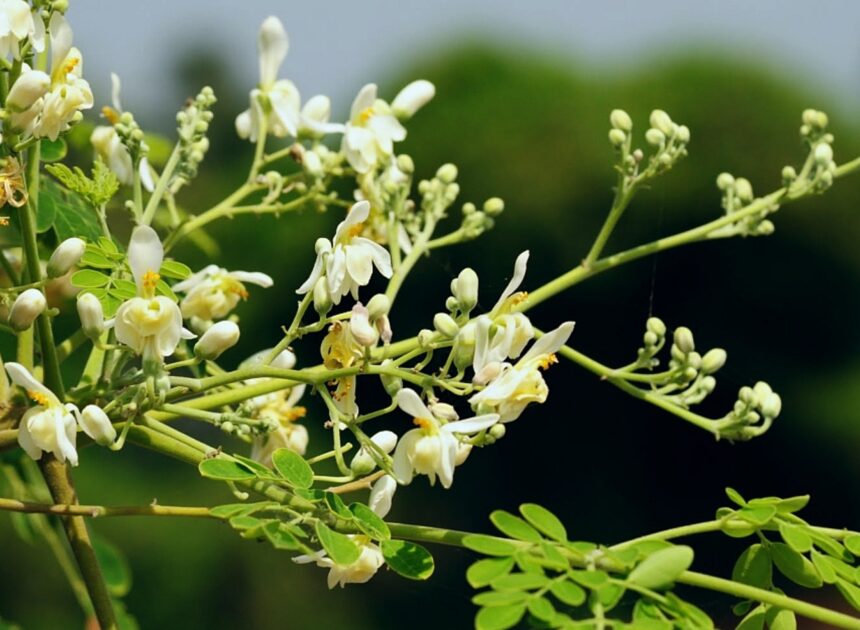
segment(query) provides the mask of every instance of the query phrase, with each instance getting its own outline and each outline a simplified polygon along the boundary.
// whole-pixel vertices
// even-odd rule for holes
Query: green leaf
[[[550,601],[544,597],[537,597],[528,601],[527,606],[528,612],[537,619],[548,622],[552,620],[556,614],[556,610]]]
[[[586,593],[580,586],[570,581],[554,582],[550,588],[550,592],[560,601],[565,604],[576,607],[582,605],[586,599]]]
[[[361,551],[358,545],[347,536],[331,529],[321,521],[317,521],[315,528],[317,537],[321,545],[333,562],[338,565],[345,566],[351,565],[359,559]]]
[[[201,475],[207,478],[228,481],[237,481],[254,479],[256,477],[254,473],[239,463],[231,460],[220,458],[202,460],[197,467]]]
[[[771,607],[768,611],[766,617],[769,630],[796,630],[797,626],[796,618],[794,612],[787,610]]]
[[[517,552],[521,547],[514,543],[494,537],[478,534],[467,535],[463,539],[463,543],[465,547],[471,550],[485,555],[494,556],[510,556]]]
[[[525,573],[513,573],[499,577],[491,582],[492,587],[496,590],[527,590],[541,588],[545,586],[549,583],[550,579],[543,574],[529,572]]]
[[[241,531],[260,529],[265,525],[267,521],[250,515],[240,514],[229,519],[229,523],[232,528]]]
[[[111,239],[104,236],[99,236],[97,243],[99,248],[104,252],[111,255],[114,255],[119,253],[118,247]]]
[[[854,555],[860,556],[860,535],[854,534],[846,537],[843,541],[844,546]]]
[[[784,522],[780,522],[778,526],[781,537],[791,548],[798,552],[803,553],[810,551],[812,548],[813,542],[811,537],[807,532],[805,528],[801,526]]]
[[[502,558],[488,558],[479,560],[471,565],[466,572],[466,578],[469,584],[474,588],[479,588],[487,585],[493,580],[510,572],[514,564],[513,558],[509,557]]]
[[[389,567],[401,576],[411,579],[420,580],[427,580],[433,573],[435,567],[433,557],[427,549],[417,544],[401,540],[382,540],[381,549],[385,560]]]
[[[849,561],[854,561],[850,553],[837,541],[826,535],[818,533],[814,530],[807,531],[813,539],[814,544],[827,554],[833,557]]]
[[[133,298],[137,295],[137,289],[135,283],[127,280],[119,279],[112,279],[112,293],[118,297],[125,300]]]
[[[71,275],[71,282],[74,286],[82,289],[103,287],[109,284],[111,279],[108,275],[91,269],[82,269]]]
[[[828,560],[826,556],[814,549],[811,552],[811,560],[816,569],[824,582],[830,584],[836,584],[837,575],[836,570],[832,564]]]
[[[389,527],[382,518],[381,518],[366,505],[361,503],[356,502],[351,504],[349,510],[354,517],[355,523],[359,528],[363,532],[373,539],[378,540],[385,540],[390,539],[391,535]]]
[[[172,301],[177,302],[178,298],[168,284],[162,279],[157,282],[156,287],[156,293],[167,297],[171,299]]]
[[[501,532],[509,537],[524,541],[537,543],[543,539],[536,529],[520,518],[504,510],[496,510],[490,514],[490,520]]]
[[[531,503],[521,505],[519,509],[524,518],[534,527],[550,538],[559,542],[566,542],[567,538],[566,528],[558,518],[548,510],[539,505]]]
[[[279,521],[271,521],[263,527],[264,534],[269,541],[276,549],[283,550],[298,550],[301,546],[299,542]]]
[[[476,630],[505,630],[514,626],[518,623],[524,614],[526,609],[525,604],[513,604],[515,605],[482,608],[476,616],[475,623]]]
[[[857,610],[860,610],[860,588],[843,579],[839,578],[836,583],[837,588],[848,603]]]
[[[324,501],[331,512],[340,518],[347,520],[353,520],[354,516],[352,513],[338,494],[330,492],[324,492]]]
[[[774,563],[783,575],[799,585],[811,588],[821,587],[823,582],[811,561],[797,552],[787,545],[782,543],[774,543],[768,546]]]
[[[491,591],[485,591],[474,596],[471,601],[476,605],[481,606],[501,606],[524,602],[532,595],[523,591]]]
[[[122,552],[114,545],[103,538],[94,536],[92,540],[95,554],[102,571],[103,578],[110,594],[116,597],[123,597],[130,591],[132,583],[131,570]]]
[[[757,607],[745,616],[737,626],[735,630],[763,630],[766,617],[766,611],[761,607]]]
[[[72,237],[79,237],[84,239],[88,242],[95,242],[102,233],[96,213],[92,206],[81,196],[64,188],[50,178],[45,177],[40,180],[39,200],[40,212],[42,206],[46,206],[45,213],[54,213],[53,226],[60,241]]]
[[[605,585],[609,581],[609,576],[604,571],[598,570],[574,570],[569,572],[569,576],[578,583],[591,589],[597,589]]]
[[[736,504],[741,507],[745,507],[747,504],[741,495],[734,489],[730,487],[725,488],[725,492],[727,496],[730,500]]]
[[[780,499],[776,504],[776,507],[779,513],[784,514],[790,514],[798,511],[804,508],[808,503],[810,499],[810,495],[802,495],[784,499]]]
[[[61,138],[54,140],[46,138],[41,140],[40,145],[40,154],[39,156],[42,162],[55,162],[63,159],[67,153],[67,143]]]
[[[691,547],[680,545],[674,546],[658,551],[644,559],[628,576],[629,581],[640,586],[651,589],[658,589],[670,585],[680,574],[688,569],[693,561],[694,553]]]
[[[604,610],[608,611],[618,604],[624,594],[626,589],[622,586],[617,584],[609,583],[595,591],[595,594],[598,600],[604,608]]]
[[[718,518],[720,522],[721,531],[727,535],[734,538],[742,538],[747,537],[755,533],[758,529],[758,527],[740,519],[734,518],[725,519],[725,515],[720,515],[718,510]]]
[[[272,456],[272,462],[275,468],[286,481],[291,485],[297,488],[305,489],[310,488],[313,483],[313,471],[308,463],[299,455],[293,451],[285,448],[280,448],[275,451]]]
[[[172,260],[165,260],[162,264],[159,274],[161,276],[173,279],[183,280],[190,276],[192,273],[191,269],[186,265],[180,262]]]
[[[736,562],[732,574],[732,580],[760,588],[769,589],[772,584],[772,563],[767,549],[760,544],[753,544],[743,552]]]
[[[95,267],[105,269],[111,269],[115,267],[116,263],[108,258],[101,250],[101,249],[91,244],[88,244],[85,252],[80,261],[80,266]]]
[[[757,507],[747,507],[737,511],[736,516],[741,519],[759,527],[763,526],[769,523],[777,513],[776,507],[772,505],[765,505]]]
[[[263,501],[251,503],[240,503],[224,504],[210,508],[209,513],[218,518],[228,519],[234,516],[241,515],[247,515],[270,508],[279,504],[269,501]]]
[[[548,565],[557,570],[563,570],[568,568],[569,563],[554,544],[544,541],[540,542],[540,549]]]

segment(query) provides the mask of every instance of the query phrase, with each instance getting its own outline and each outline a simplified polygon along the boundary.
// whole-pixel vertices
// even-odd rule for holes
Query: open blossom
[[[247,299],[249,295],[244,283],[254,284],[266,288],[272,286],[273,282],[271,277],[262,272],[229,271],[216,265],[208,266],[172,287],[175,292],[183,292],[187,294],[179,304],[184,318],[197,317],[205,321],[219,319],[227,316],[238,303],[240,299]]]
[[[309,439],[307,428],[295,422],[306,415],[306,408],[296,404],[303,396],[306,386],[302,384],[253,398],[249,405],[255,418],[269,421],[276,424],[277,428],[265,435],[255,437],[252,447],[251,458],[270,467],[272,454],[279,448],[287,448],[301,455],[305,454]],[[254,379],[245,382],[251,384],[264,381],[266,379]]]
[[[393,155],[393,143],[404,140],[407,132],[384,101],[377,99],[377,85],[368,83],[360,90],[351,107],[350,119],[345,128],[342,143],[342,148],[351,166],[359,173],[366,173],[388,159]]]
[[[401,409],[412,416],[417,427],[404,434],[397,445],[394,456],[393,469],[398,480],[403,484],[409,484],[415,474],[424,474],[428,476],[432,485],[438,476],[443,487],[448,488],[452,485],[454,472],[458,456],[459,435],[472,435],[489,428],[501,418],[495,413],[489,413],[462,420],[445,423],[430,411],[414,390],[404,388],[397,393],[397,402]]]
[[[78,455],[76,449],[76,438],[77,426],[74,414],[78,409],[72,404],[64,405],[52,391],[37,381],[22,364],[9,362],[5,365],[6,371],[14,383],[24,389],[27,394],[37,405],[27,410],[20,422],[18,436],[18,443],[28,455],[35,460],[39,460],[44,452],[49,452],[62,462],[68,461],[75,467],[78,463]]]
[[[545,402],[548,394],[548,388],[540,370],[545,369],[557,361],[555,354],[566,342],[573,330],[574,322],[565,322],[557,328],[538,339],[526,353],[514,364],[502,363],[497,376],[481,391],[473,395],[468,401],[476,412],[494,412],[499,414],[501,422],[509,422],[517,419],[528,404]]]
[[[178,305],[166,296],[155,296],[155,290],[160,277],[158,273],[163,260],[163,248],[157,233],[150,227],[142,225],[134,228],[128,250],[128,259],[138,290],[138,296],[124,302],[117,311],[114,323],[117,339],[146,358],[160,360],[164,357],[173,354],[181,338],[194,337],[182,328],[182,315]]]
[[[338,225],[333,243],[325,238],[318,239],[316,245],[317,258],[311,273],[307,280],[297,289],[297,293],[304,294],[312,290],[318,279],[324,275],[327,289],[334,304],[338,304],[344,295],[351,294],[357,300],[359,287],[367,285],[371,278],[374,266],[385,278],[390,278],[393,272],[389,252],[379,244],[369,239],[359,236],[370,212],[370,204],[366,201],[360,201],[352,206],[345,219]]]
[[[300,556],[293,559],[296,563],[302,564],[314,562],[320,567],[329,568],[327,583],[330,589],[339,584],[342,588],[348,583],[367,583],[384,563],[384,558],[380,548],[367,537],[362,535],[352,535],[348,537],[359,546],[360,552],[359,557],[350,565],[338,565],[322,551],[312,554]]]
[[[20,52],[20,42],[29,37],[37,51],[43,50],[44,43],[44,25],[41,19],[34,19],[30,5],[22,0],[0,0],[0,57],[7,60],[11,57],[19,58]]]

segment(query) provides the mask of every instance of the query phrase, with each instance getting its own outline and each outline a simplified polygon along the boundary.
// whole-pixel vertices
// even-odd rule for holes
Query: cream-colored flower
[[[117,339],[147,359],[158,360],[173,353],[182,338],[194,337],[183,329],[181,312],[178,305],[168,297],[155,295],[156,285],[160,279],[159,272],[163,259],[163,248],[157,233],[150,227],[142,225],[134,228],[128,250],[128,259],[138,290],[138,296],[123,303],[117,311],[114,324]]]
[[[197,317],[205,321],[209,321],[226,317],[238,303],[240,299],[247,299],[248,293],[244,283],[254,284],[266,288],[272,286],[273,282],[271,277],[261,272],[229,271],[216,265],[208,266],[172,287],[174,291],[187,293],[180,305],[183,317],[187,319]]]
[[[499,372],[483,390],[473,395],[469,400],[473,410],[479,413],[494,412],[499,414],[501,423],[516,420],[529,403],[544,403],[548,394],[548,388],[540,371],[547,368],[557,361],[555,354],[566,342],[573,330],[574,322],[566,322],[557,328],[538,339],[526,353],[514,364],[502,363],[499,368]]]
[[[10,362],[5,365],[5,369],[14,383],[22,388],[37,405],[29,409],[21,419],[18,434],[18,443],[33,460],[39,460],[44,452],[49,452],[62,462],[68,461],[72,466],[78,466],[78,455],[75,447],[77,427],[75,417],[78,408],[71,404],[64,405],[52,391],[37,381],[22,364]]]
[[[7,60],[11,57],[17,59],[20,55],[20,42],[29,37],[37,51],[43,51],[44,25],[39,17],[34,20],[30,5],[22,0],[0,0],[0,57]]]
[[[393,460],[393,470],[399,482],[405,485],[411,482],[414,474],[423,474],[428,476],[432,486],[438,476],[443,487],[448,488],[452,485],[454,472],[458,456],[459,435],[472,435],[490,427],[500,419],[497,413],[490,413],[451,422],[444,422],[430,411],[414,390],[404,388],[397,393],[397,402],[401,409],[413,417],[413,422],[419,427],[409,431],[402,436],[396,448]]]
[[[359,236],[370,213],[370,204],[366,201],[361,201],[353,205],[346,217],[337,227],[333,243],[325,238],[318,239],[316,246],[317,257],[310,276],[298,289],[296,293],[305,294],[312,290],[318,279],[324,275],[327,287],[333,303],[338,304],[344,295],[351,294],[357,300],[359,287],[367,285],[371,278],[374,266],[385,278],[390,278],[393,272],[389,252],[379,244],[366,238]]]
[[[388,160],[393,154],[393,143],[405,140],[406,130],[397,119],[386,102],[377,98],[377,85],[368,83],[360,90],[351,107],[350,119],[345,128],[342,143],[342,149],[351,166],[359,173],[367,173],[379,164]]]
[[[360,554],[357,560],[349,565],[338,565],[322,551],[313,554],[300,556],[293,558],[294,562],[301,564],[315,562],[317,566],[330,569],[327,579],[328,588],[332,589],[337,585],[343,587],[348,583],[367,583],[384,563],[384,558],[379,547],[367,537],[362,535],[350,535],[349,538],[359,546]]]
[[[255,437],[252,447],[251,459],[271,467],[271,456],[278,448],[287,448],[301,455],[305,454],[309,439],[307,428],[295,422],[306,415],[306,408],[296,404],[304,394],[305,384],[255,397],[249,403],[255,418],[267,420],[277,425],[276,429],[265,435]],[[248,384],[262,382],[267,379],[252,379]]]

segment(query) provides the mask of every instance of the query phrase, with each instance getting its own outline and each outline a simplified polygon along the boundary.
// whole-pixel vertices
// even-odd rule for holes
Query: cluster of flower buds
[[[504,209],[504,204],[503,200],[497,197],[492,197],[485,202],[481,210],[477,210],[476,206],[471,203],[465,203],[462,208],[463,216],[463,221],[460,229],[465,239],[474,239],[493,227],[494,223],[494,217],[498,216]]]
[[[761,434],[768,430],[774,420],[780,413],[782,405],[781,399],[766,382],[760,381],[753,387],[744,386],[739,390],[738,397],[731,412],[721,421],[728,426],[721,431],[721,435],[731,438],[748,439]]]
[[[177,113],[177,118],[180,156],[175,175],[176,179],[186,183],[196,176],[199,165],[203,160],[209,148],[209,142],[207,134],[213,115],[211,109],[217,100],[211,87],[206,86],[200,92],[184,109]]]
[[[726,360],[726,353],[723,349],[717,348],[710,350],[703,356],[695,350],[694,338],[689,328],[680,327],[675,330],[669,365],[670,370],[673,374],[673,381],[679,386],[686,388],[682,391],[669,397],[682,406],[687,406],[699,403],[716,388],[716,379],[711,375],[722,367]]]
[[[453,164],[447,163],[438,168],[434,179],[420,181],[418,185],[418,192],[422,196],[421,205],[422,210],[429,215],[440,219],[444,217],[446,211],[458,197],[460,190],[460,186],[456,181],[458,174],[458,168]]]
[[[647,142],[656,149],[650,161],[650,167],[656,174],[664,172],[670,169],[681,159],[687,155],[686,147],[690,140],[690,131],[687,126],[676,124],[664,110],[652,110],[649,121],[651,126],[646,132],[645,137]]]
[[[663,321],[656,317],[650,317],[646,323],[646,331],[643,336],[643,346],[638,349],[636,366],[641,368],[652,369],[659,365],[659,360],[656,356],[661,350],[665,343],[667,328]]]
[[[722,193],[721,205],[727,214],[734,212],[746,207],[756,199],[750,181],[742,177],[735,177],[729,173],[724,172],[717,176],[716,184]],[[778,209],[777,204],[742,218],[730,226],[733,233],[745,236],[764,236],[772,234],[775,228],[774,223],[765,217]]]

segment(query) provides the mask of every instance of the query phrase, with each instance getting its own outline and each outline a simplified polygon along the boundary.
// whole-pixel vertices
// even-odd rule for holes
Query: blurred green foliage
[[[702,346],[725,346],[730,358],[706,411],[718,416],[729,409],[738,387],[764,377],[784,398],[784,411],[769,434],[753,443],[730,445],[629,398],[569,364],[558,365],[547,375],[552,393],[546,406],[530,409],[497,446],[473,454],[451,490],[427,488],[423,478],[398,493],[391,518],[487,532],[489,511],[533,500],[554,510],[576,538],[610,542],[656,529],[709,518],[729,484],[751,495],[813,494],[807,517],[831,526],[860,524],[860,504],[853,499],[860,477],[854,454],[860,441],[860,342],[858,181],[848,178],[820,199],[807,200],[778,213],[773,237],[721,241],[665,253],[593,279],[534,311],[534,321],[544,327],[570,317],[578,322],[571,344],[607,364],[626,364],[634,355],[647,316],[653,312],[672,326],[690,325]],[[803,159],[798,130],[801,110],[812,106],[830,113],[838,162],[859,155],[860,139],[851,117],[829,97],[753,65],[748,57],[698,53],[661,58],[632,74],[571,68],[570,62],[522,51],[503,53],[471,45],[416,65],[381,93],[391,97],[405,81],[419,75],[437,84],[437,99],[413,120],[401,151],[414,156],[419,176],[429,176],[444,161],[458,164],[464,202],[502,196],[507,208],[494,230],[479,241],[441,252],[420,264],[403,293],[393,321],[396,336],[406,336],[431,323],[414,316],[440,309],[450,277],[467,264],[479,271],[484,305],[492,304],[509,276],[517,251],[532,249],[526,288],[535,287],[579,262],[597,231],[611,198],[613,152],[606,138],[609,111],[618,106],[630,112],[641,140],[650,110],[659,106],[693,131],[689,158],[636,200],[608,246],[613,251],[696,225],[722,213],[714,180],[723,169],[750,179],[759,194],[779,187],[781,166]],[[436,575],[422,585],[383,572],[370,584],[327,593],[322,569],[294,566],[287,555],[240,539],[218,523],[140,518],[94,522],[94,529],[125,549],[135,581],[126,603],[144,628],[409,628],[467,627],[474,612],[463,573],[471,558],[463,551],[438,550]],[[265,271],[277,279],[273,289],[252,291],[251,299],[240,310],[244,336],[227,363],[275,342],[297,303],[293,290],[311,269],[315,236],[331,232],[341,214],[229,219],[210,231],[222,244],[225,267]],[[108,504],[169,503],[210,504],[233,501],[222,485],[198,478],[194,470],[129,446],[122,454],[87,449],[76,473],[81,501]],[[3,560],[0,564],[0,613],[28,628],[80,627],[74,600],[46,550],[29,548],[15,539],[6,517],[0,518]],[[250,149],[233,136],[232,120],[245,98],[216,63],[187,64],[180,76],[190,95],[208,81],[219,96],[212,150],[196,185],[179,202],[193,212],[205,209],[242,180]],[[698,541],[696,567],[728,574],[740,546],[717,538]],[[323,411],[317,400],[308,400],[311,447],[322,442]],[[196,269],[210,260],[188,246],[179,255]],[[731,618],[725,601],[713,598],[700,603],[720,617]],[[317,362],[314,340],[298,347],[300,361]],[[212,445],[229,442],[221,433],[198,431]]]

